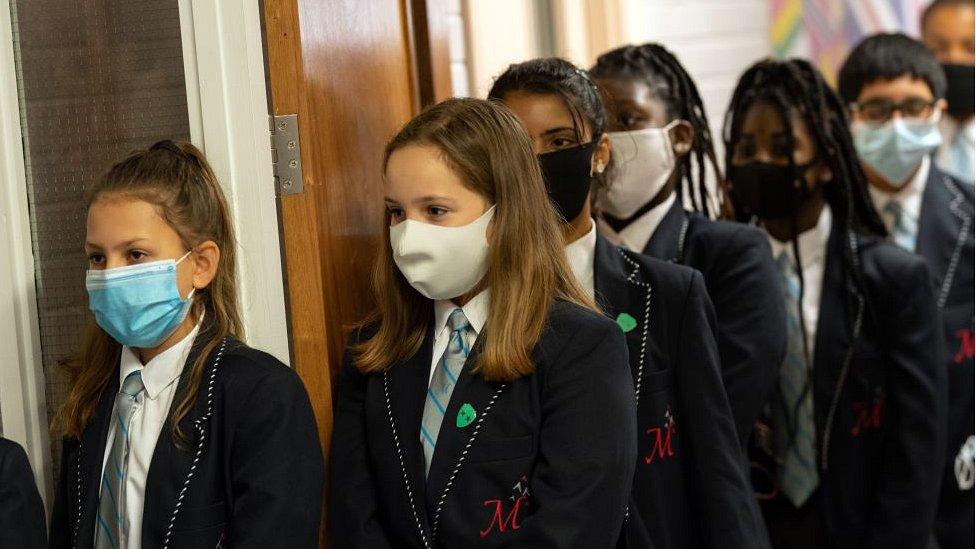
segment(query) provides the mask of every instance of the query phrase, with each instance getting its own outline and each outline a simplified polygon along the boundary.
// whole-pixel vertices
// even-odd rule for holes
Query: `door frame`
[[[269,106],[266,88],[260,1],[254,0],[227,2],[201,2],[178,0],[191,141],[204,151],[224,189],[235,221],[238,243],[238,271],[242,316],[249,345],[265,350],[287,364],[290,360],[277,200],[275,196],[270,138]],[[0,408],[4,436],[22,444],[27,452],[41,493],[50,508],[53,484],[44,377],[42,363],[25,165],[10,4],[0,0],[0,234],[11,235],[0,239],[0,255],[9,261],[0,262],[0,340],[15,344],[0,346]]]

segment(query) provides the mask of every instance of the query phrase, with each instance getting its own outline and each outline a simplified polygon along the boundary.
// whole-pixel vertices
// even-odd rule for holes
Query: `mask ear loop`
[[[187,257],[193,253],[192,249],[185,253],[185,254],[175,261],[176,266],[183,261]],[[195,292],[196,288],[194,286],[185,298],[181,298],[184,302],[190,300],[193,296]]]

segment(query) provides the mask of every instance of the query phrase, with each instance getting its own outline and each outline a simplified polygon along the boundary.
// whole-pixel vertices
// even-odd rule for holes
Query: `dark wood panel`
[[[417,71],[418,90],[421,104],[425,106],[433,104],[453,96],[450,47],[450,33],[447,0],[410,0],[412,24]]]

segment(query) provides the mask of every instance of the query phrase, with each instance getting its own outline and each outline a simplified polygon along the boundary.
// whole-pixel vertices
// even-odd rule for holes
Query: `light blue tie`
[[[779,471],[779,479],[783,492],[796,507],[800,507],[811,495],[819,482],[815,456],[814,414],[812,388],[806,389],[809,379],[798,306],[801,298],[799,277],[790,254],[784,249],[777,258],[786,310],[788,341],[788,352],[779,373],[779,388],[783,399],[780,406],[774,407],[774,430],[777,450],[783,461]]]
[[[433,374],[427,392],[427,396],[423,413],[421,429],[421,442],[424,450],[425,474],[429,473],[430,466],[438,438],[438,434],[451,398],[453,391],[469,353],[465,338],[471,327],[462,310],[458,308],[451,313],[447,323],[451,333],[448,345]]]
[[[913,217],[906,211],[900,203],[895,200],[890,200],[883,210],[893,218],[891,240],[897,245],[908,251],[914,251],[916,242],[918,226],[918,220]]]
[[[115,409],[115,421],[116,431],[112,446],[105,463],[100,491],[95,540],[95,549],[119,549],[124,520],[124,480],[126,472],[129,449],[129,429],[138,394],[145,389],[141,376],[141,370],[137,370],[126,377],[116,398]]]

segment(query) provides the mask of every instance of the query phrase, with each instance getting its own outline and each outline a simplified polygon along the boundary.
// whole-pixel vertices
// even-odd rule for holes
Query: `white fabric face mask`
[[[389,232],[394,262],[412,287],[426,297],[432,299],[451,299],[465,294],[477,285],[487,273],[488,257],[487,228],[493,217],[495,206],[491,206],[481,217],[465,226],[455,227],[437,226],[408,219],[390,227]]]
[[[676,160],[670,137],[670,130],[678,124],[680,120],[675,120],[664,127],[622,132],[608,132],[611,143],[614,163],[608,188],[597,197],[597,205],[600,210],[618,219],[628,219],[654,198],[667,183],[676,165]]]

